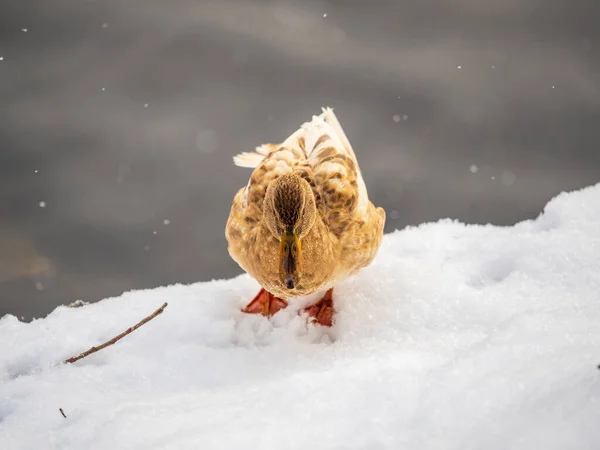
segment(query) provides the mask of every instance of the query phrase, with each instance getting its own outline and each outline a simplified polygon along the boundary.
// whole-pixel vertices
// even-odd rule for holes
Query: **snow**
[[[10,314],[0,320],[0,441],[2,449],[402,449],[600,449],[600,311],[600,185],[553,198],[539,218],[507,227],[465,225],[448,219],[388,234],[374,263],[336,289],[337,321],[331,330],[308,325],[295,312],[306,298],[270,319],[242,314],[238,309],[254,296],[259,286],[246,275],[230,280],[137,291],[78,308],[60,307],[45,318],[24,324]],[[70,366],[57,362],[106,341],[158,308],[165,301],[169,303],[164,313],[115,344]]]

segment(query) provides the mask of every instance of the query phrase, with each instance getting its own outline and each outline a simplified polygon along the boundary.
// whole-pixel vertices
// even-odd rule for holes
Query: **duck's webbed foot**
[[[330,327],[332,326],[333,318],[335,311],[333,305],[333,297],[332,299],[333,287],[332,289],[327,290],[322,299],[316,303],[304,309],[303,311],[307,312],[310,320],[323,326]]]
[[[241,312],[252,314],[260,314],[264,316],[271,316],[288,306],[287,301],[277,297],[267,291],[262,287],[258,294],[254,298]]]

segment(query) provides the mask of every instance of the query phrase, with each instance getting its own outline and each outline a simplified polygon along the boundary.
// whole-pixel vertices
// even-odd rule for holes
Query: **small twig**
[[[84,352],[79,355],[65,360],[64,363],[73,363],[83,358],[115,343],[138,328],[162,313],[169,303],[165,303],[161,307],[145,318],[132,327],[129,328],[122,333],[106,342],[96,347],[92,347],[88,350]]]
[[[59,408],[60,413],[61,413],[64,418],[68,418],[67,417],[64,412],[62,408]]]

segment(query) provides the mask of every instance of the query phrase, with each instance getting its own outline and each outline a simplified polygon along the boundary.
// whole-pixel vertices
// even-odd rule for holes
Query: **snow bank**
[[[510,227],[470,226],[447,220],[408,229],[388,235],[374,264],[338,287],[335,296],[339,310],[335,327],[330,331],[307,325],[292,311],[283,311],[270,320],[238,312],[259,288],[247,275],[231,280],[132,292],[81,308],[59,307],[45,319],[23,324],[11,315],[0,319],[0,448],[5,449],[385,449],[600,449],[600,341],[600,189],[599,185],[553,199],[539,218]],[[115,345],[69,366],[55,363],[110,338],[166,302],[170,303],[164,313]]]

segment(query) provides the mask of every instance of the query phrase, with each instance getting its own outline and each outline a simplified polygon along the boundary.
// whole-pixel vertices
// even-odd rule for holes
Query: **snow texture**
[[[476,226],[445,220],[388,234],[374,263],[335,290],[338,318],[331,331],[307,324],[295,311],[308,300],[297,302],[271,319],[243,314],[238,310],[257,293],[258,285],[246,275],[230,280],[133,292],[77,308],[59,307],[47,317],[27,324],[8,314],[0,320],[0,448],[7,449],[204,449],[600,449],[600,298],[600,184],[553,199],[539,218],[510,227]],[[165,312],[113,346],[71,365],[56,363],[109,339],[158,308],[165,301],[170,302]]]

